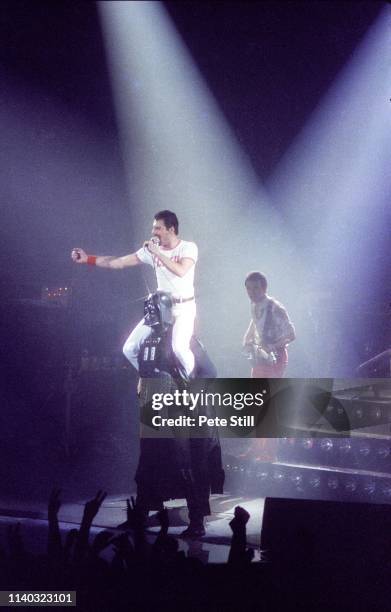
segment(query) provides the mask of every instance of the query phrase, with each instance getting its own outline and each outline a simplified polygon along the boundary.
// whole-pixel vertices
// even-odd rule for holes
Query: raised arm
[[[88,255],[82,248],[74,248],[71,253],[71,257],[74,262],[80,264],[91,264],[99,267],[113,269],[122,269],[128,267],[139,265],[141,262],[135,253],[134,253],[119,257],[113,256],[100,256]]]

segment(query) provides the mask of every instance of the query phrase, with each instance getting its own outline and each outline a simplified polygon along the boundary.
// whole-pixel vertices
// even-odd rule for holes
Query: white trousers
[[[172,347],[175,355],[184,368],[188,377],[193,370],[195,363],[194,355],[190,348],[190,342],[194,329],[194,322],[196,314],[196,306],[194,301],[175,305],[173,312],[175,318],[172,335]],[[123,354],[138,371],[138,357],[142,343],[152,334],[152,327],[145,325],[143,318],[133,330],[123,346]]]

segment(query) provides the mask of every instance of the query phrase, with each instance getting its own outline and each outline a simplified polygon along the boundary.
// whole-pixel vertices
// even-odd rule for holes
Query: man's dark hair
[[[167,229],[171,229],[169,228],[174,227],[174,231],[177,236],[178,232],[178,228],[179,224],[176,214],[169,210],[162,210],[155,214],[154,219],[157,221],[162,219],[166,228]]]
[[[248,274],[247,275],[245,279],[245,285],[246,285],[248,281],[257,282],[259,282],[264,290],[266,291],[267,287],[267,280],[265,276],[261,273],[257,271],[253,271]]]

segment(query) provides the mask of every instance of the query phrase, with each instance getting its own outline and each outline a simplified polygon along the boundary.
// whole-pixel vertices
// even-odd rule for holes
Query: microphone
[[[145,241],[143,247],[149,251],[149,250],[147,247],[147,242],[152,242],[154,245],[159,246],[160,244],[160,239],[156,236],[152,236],[149,240]]]

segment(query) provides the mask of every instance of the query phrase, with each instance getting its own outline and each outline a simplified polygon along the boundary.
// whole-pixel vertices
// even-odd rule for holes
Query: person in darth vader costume
[[[163,502],[169,499],[186,498],[189,516],[189,525],[181,535],[185,537],[194,538],[201,537],[205,534],[204,517],[211,513],[209,501],[210,493],[223,493],[224,473],[222,466],[220,445],[216,427],[209,427],[205,433],[205,437],[191,437],[190,430],[181,431],[182,435],[169,438],[148,438],[141,437],[139,462],[136,474],[137,492],[136,509],[140,515],[146,518],[149,510],[160,510],[163,506]],[[194,377],[189,380],[181,364],[173,352],[171,338],[173,322],[172,299],[169,293],[159,291],[146,299],[144,323],[152,328],[152,333],[142,345],[139,355],[140,387],[139,385],[141,409],[147,407],[155,393],[170,393],[186,388],[194,392],[201,386],[205,387],[207,382],[198,380],[216,377],[216,371],[201,343],[193,336],[190,346],[195,358]],[[178,406],[177,413],[186,414],[187,410]],[[209,408],[203,408],[204,414],[211,416]]]

